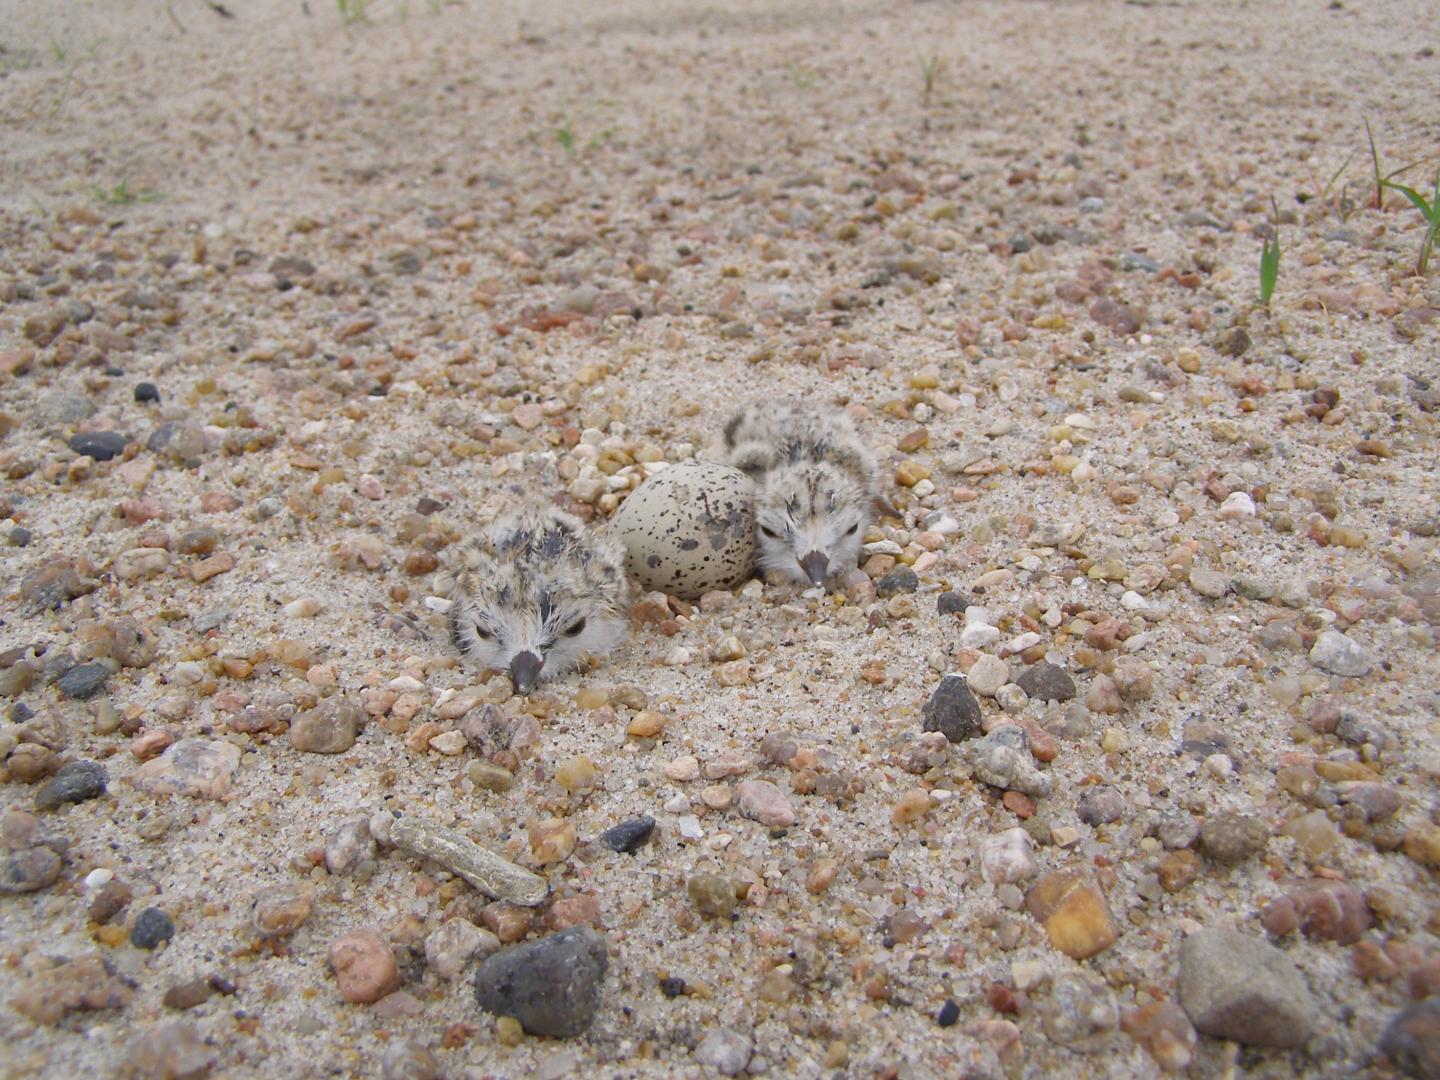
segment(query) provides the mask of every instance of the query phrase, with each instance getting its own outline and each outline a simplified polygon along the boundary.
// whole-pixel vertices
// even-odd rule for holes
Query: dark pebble
[[[1032,699],[1051,701],[1067,701],[1075,698],[1076,688],[1073,679],[1060,667],[1047,661],[1041,661],[1022,672],[1014,681]]]
[[[675,976],[670,976],[660,980],[660,990],[665,997],[673,999],[684,994],[686,987],[685,979]]]
[[[652,835],[656,823],[654,818],[647,816],[620,822],[600,835],[600,842],[615,852],[626,853],[633,853],[646,843]]]
[[[160,402],[160,395],[158,389],[152,382],[141,382],[135,386],[133,393],[135,401],[141,403]]]
[[[14,547],[24,547],[28,546],[33,538],[33,533],[29,529],[19,526],[15,526],[10,530],[7,538],[10,545]]]
[[[33,718],[36,714],[33,709],[23,702],[16,702],[11,707],[9,711],[9,718],[12,723],[24,723]]]
[[[1028,235],[1022,234],[1016,234],[1009,239],[1008,242],[1012,252],[1018,254],[1026,252],[1030,250],[1032,246],[1032,242]]]
[[[168,915],[157,907],[143,909],[137,916],[130,933],[131,944],[138,948],[149,950],[173,938],[175,931],[174,924]]]
[[[133,889],[126,883],[118,879],[112,879],[94,891],[87,908],[87,913],[92,921],[99,924],[109,923],[127,907],[133,897]]]
[[[1432,997],[1407,1006],[1395,1015],[1380,1039],[1379,1049],[1404,1075],[1427,1078],[1440,1077],[1440,998]]]
[[[104,663],[92,662],[73,666],[66,671],[55,681],[62,694],[71,699],[86,700],[98,693],[110,675],[110,670]]]
[[[71,438],[68,445],[75,454],[89,456],[98,461],[107,461],[122,453],[129,440],[125,435],[112,431],[81,432]]]
[[[960,590],[953,590],[940,593],[937,598],[937,611],[942,616],[958,615],[963,616],[965,609],[969,606],[970,598]]]
[[[562,1038],[577,1035],[588,1029],[599,1006],[601,989],[609,960],[604,936],[587,927],[575,927],[534,941],[505,948],[483,961],[476,970],[474,990],[478,1007],[495,1015],[515,1017],[528,1033]]]
[[[416,508],[417,512],[423,516],[428,516],[444,508],[446,504],[427,495],[423,495],[418,499]]]
[[[67,763],[48,781],[40,788],[35,797],[35,807],[40,810],[52,810],[65,803],[78,803],[93,799],[104,793],[108,782],[108,773],[102,765],[95,761],[81,760]]]
[[[944,677],[922,709],[923,731],[939,731],[952,743],[958,743],[980,734],[982,716],[980,706],[963,675],[951,674]]]
[[[956,1025],[960,1016],[960,1008],[953,999],[947,999],[942,1006],[936,1016],[936,1022],[939,1026],[947,1028]]]
[[[900,593],[916,591],[919,585],[919,580],[916,574],[909,566],[899,565],[878,579],[875,586],[877,595],[881,597],[889,597]]]

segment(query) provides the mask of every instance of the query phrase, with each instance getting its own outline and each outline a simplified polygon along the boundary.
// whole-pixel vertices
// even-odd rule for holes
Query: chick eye
[[[586,626],[586,620],[581,618],[564,629],[563,632],[564,636],[573,638],[581,634],[584,630]]]
[[[766,537],[772,539],[779,539],[779,534],[773,530],[764,525],[760,525],[759,528],[760,533]]]
[[[494,634],[482,625],[477,623],[474,628],[478,638],[485,641],[490,641],[494,640]]]
[[[858,523],[851,526],[845,533],[844,535],[848,537],[855,534],[858,530]]]

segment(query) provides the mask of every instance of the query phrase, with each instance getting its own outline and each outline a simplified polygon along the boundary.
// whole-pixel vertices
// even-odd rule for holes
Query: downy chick
[[[510,671],[517,693],[530,693],[542,673],[548,676],[577,667],[586,655],[600,655],[613,649],[627,637],[629,625],[625,607],[628,590],[621,547],[588,531],[579,519],[552,506],[528,506],[501,517],[461,545],[449,617],[450,636],[461,654],[479,665]]]
[[[874,459],[845,412],[784,399],[751,403],[734,416],[723,428],[729,463],[750,475],[756,486],[755,510],[761,569],[777,571],[794,580],[817,585],[854,567],[878,494]]]

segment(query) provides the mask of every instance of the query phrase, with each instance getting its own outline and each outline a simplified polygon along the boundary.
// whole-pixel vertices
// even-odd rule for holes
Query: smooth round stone
[[[157,403],[161,400],[158,388],[151,382],[141,382],[136,385],[133,392],[134,400],[139,403]]]
[[[68,444],[71,450],[78,455],[90,457],[97,461],[107,461],[121,454],[129,441],[128,437],[118,432],[108,431],[84,432],[77,434],[70,439]]]
[[[514,1017],[529,1034],[565,1038],[580,1034],[590,1026],[598,1007],[609,956],[604,936],[587,927],[575,927],[538,940],[503,949],[481,963],[476,972],[474,990],[478,1006],[493,1015]]]
[[[174,923],[167,914],[158,908],[151,907],[143,910],[137,915],[130,934],[131,944],[138,948],[149,950],[173,938],[175,931]]]

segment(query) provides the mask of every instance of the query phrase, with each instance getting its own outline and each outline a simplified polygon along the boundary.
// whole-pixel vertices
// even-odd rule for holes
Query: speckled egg
[[[685,599],[695,599],[709,590],[731,588],[746,580],[753,571],[755,548],[752,483],[739,469],[713,461],[691,460],[672,465],[648,479],[625,500],[611,520],[611,531],[626,548],[626,569],[646,590],[657,590]]]

